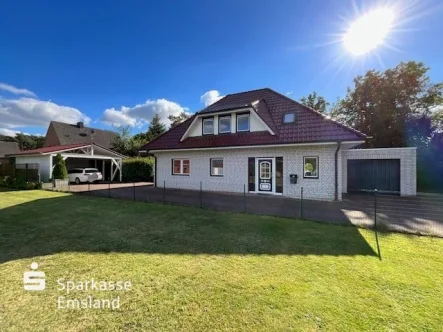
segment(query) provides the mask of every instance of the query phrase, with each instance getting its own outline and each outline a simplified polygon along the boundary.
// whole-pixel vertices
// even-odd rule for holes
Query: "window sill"
[[[189,174],[172,174],[172,176],[189,176]]]

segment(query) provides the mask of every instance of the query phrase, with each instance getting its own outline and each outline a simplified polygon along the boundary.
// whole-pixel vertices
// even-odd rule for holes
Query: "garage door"
[[[376,189],[381,193],[389,193],[396,194],[400,193],[400,159],[372,159],[370,160],[348,160],[347,168],[348,174],[348,192],[369,191]]]

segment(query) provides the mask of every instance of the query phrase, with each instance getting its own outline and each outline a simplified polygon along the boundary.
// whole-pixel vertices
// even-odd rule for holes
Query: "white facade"
[[[358,149],[348,150],[343,152],[343,172],[342,177],[343,181],[342,185],[344,192],[347,192],[347,160],[366,159],[400,159],[400,196],[415,196],[417,188],[416,185],[416,150],[415,146],[410,148],[390,148],[368,149]]]
[[[15,163],[18,164],[28,164],[35,163],[39,164],[40,176],[40,181],[43,182],[47,182],[52,176],[52,156],[48,155],[37,155],[35,156],[19,156],[15,157]]]
[[[243,193],[245,187],[248,192],[248,157],[258,158],[265,157],[283,157],[283,196],[299,198],[303,187],[305,198],[333,201],[335,197],[335,155],[337,144],[276,147],[259,147],[235,148],[186,151],[167,151],[155,152],[157,166],[156,171],[156,182],[158,187],[190,189],[199,189],[201,184],[203,190],[233,192]],[[303,162],[303,157],[318,157],[318,163],[319,175],[318,179],[310,178],[303,178],[304,167]],[[190,160],[190,175],[172,175],[172,159],[186,158]],[[210,158],[223,158],[223,177],[210,175]],[[341,150],[338,154],[338,199],[341,200],[342,186],[342,161]],[[290,174],[298,175],[297,184],[290,184]]]

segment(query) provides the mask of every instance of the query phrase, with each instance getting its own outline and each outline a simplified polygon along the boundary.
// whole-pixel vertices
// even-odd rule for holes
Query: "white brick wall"
[[[336,145],[325,145],[321,146],[287,147],[231,149],[169,152],[156,152],[157,162],[157,185],[161,188],[166,180],[166,187],[189,189],[199,189],[201,181],[204,190],[215,191],[243,192],[245,184],[248,190],[248,157],[283,157],[283,195],[290,197],[300,197],[300,188],[304,187],[304,197],[322,200],[334,200],[335,187],[334,182],[334,156],[336,149]],[[319,179],[303,179],[303,156],[319,156]],[[190,158],[190,176],[182,176],[172,175],[172,160],[176,158]],[[210,158],[220,158],[224,158],[224,177],[210,177]],[[342,186],[342,162],[341,152],[339,152],[338,161],[338,186],[339,200],[341,200]],[[290,184],[289,174],[298,174],[298,184]]]
[[[343,183],[342,182],[343,192],[347,192],[347,160],[356,159],[400,159],[400,196],[416,196],[416,148],[385,148],[383,149],[361,149],[347,150],[343,152],[343,171],[342,175]]]

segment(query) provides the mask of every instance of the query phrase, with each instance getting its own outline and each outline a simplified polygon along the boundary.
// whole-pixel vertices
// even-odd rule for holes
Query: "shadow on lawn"
[[[280,255],[377,255],[373,248],[355,227],[338,226],[298,220],[208,210],[175,206],[132,202],[123,200],[69,195],[32,201],[0,210],[0,263],[17,259],[66,252],[105,252],[176,254],[201,254]]]

